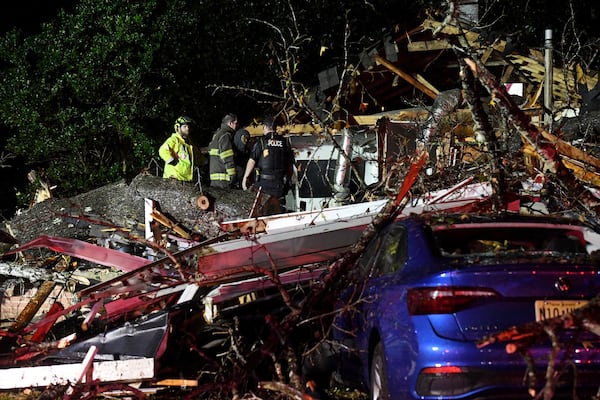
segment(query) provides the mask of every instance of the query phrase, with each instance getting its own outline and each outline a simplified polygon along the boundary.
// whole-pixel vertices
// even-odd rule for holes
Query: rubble
[[[351,161],[356,164],[358,159],[370,166],[367,184],[389,192],[396,187],[397,192],[338,208],[320,198],[306,210],[272,217],[249,218],[256,200],[253,192],[210,188],[200,182],[188,183],[144,174],[66,199],[48,197],[4,222],[0,231],[13,257],[20,251],[20,269],[15,271],[15,262],[0,263],[3,288],[2,318],[8,318],[8,328],[0,331],[2,376],[11,378],[1,388],[21,388],[17,377],[26,372],[31,377],[30,386],[90,384],[85,375],[101,380],[100,385],[124,381],[150,380],[201,387],[207,376],[218,376],[221,367],[213,356],[225,345],[243,360],[235,338],[245,329],[261,343],[271,343],[258,331],[270,323],[267,335],[280,335],[272,314],[299,313],[299,303],[314,284],[324,291],[323,284],[339,275],[345,250],[358,243],[362,247],[349,255],[358,256],[383,209],[388,220],[410,212],[440,211],[448,207],[469,210],[473,204],[489,206],[488,200],[513,185],[498,186],[500,172],[525,186],[500,206],[507,212],[521,212],[531,201],[549,197],[547,182],[563,182],[577,198],[561,208],[580,206],[591,219],[597,215],[598,197],[575,178],[595,183],[599,161],[564,141],[576,134],[571,121],[564,137],[547,131],[518,107],[502,85],[487,73],[485,65],[465,57],[463,70],[471,69],[505,115],[519,130],[516,140],[523,149],[525,165],[497,157],[494,168],[486,169],[492,157],[494,132],[474,131],[473,122],[489,129],[492,125],[480,107],[478,118],[459,119],[461,127],[440,129],[444,119],[474,110],[460,110],[460,90],[436,91],[421,77],[418,81],[377,55],[376,61],[431,98],[441,95],[432,112],[422,109],[375,116],[369,128],[359,127],[356,136],[362,139],[361,153]],[[295,143],[304,153],[304,186],[314,189],[308,170],[321,179],[328,198],[333,197],[327,184],[334,182],[345,196],[346,172],[329,166],[345,164],[340,148],[349,153],[353,145],[318,147],[313,136],[297,135]],[[44,282],[46,299],[36,299],[40,308],[22,313],[36,296],[35,283]],[[427,42],[414,40],[406,49],[407,54],[425,51]],[[438,177],[444,188],[423,188],[423,181],[432,182]],[[421,152],[417,138],[426,146],[440,146],[437,151]],[[31,255],[31,249],[47,249],[61,254],[45,253],[37,257]],[[466,96],[470,106],[482,106],[478,97]],[[513,59],[514,67],[528,65],[528,58]],[[9,319],[5,313],[9,300],[16,301]],[[64,363],[68,380],[53,367]],[[132,365],[141,365],[138,375],[127,375]],[[420,174],[433,161],[432,177]],[[545,204],[534,211],[547,213],[551,205]],[[438,151],[444,154],[437,160],[427,159]],[[578,162],[586,165],[579,174],[574,169]],[[345,129],[342,138],[350,140],[352,133]],[[558,94],[568,100],[565,85]],[[529,174],[537,179],[526,188]],[[514,163],[520,171],[502,167]],[[409,121],[399,115],[419,116]],[[221,315],[221,325],[210,326]],[[323,168],[310,169],[320,161]]]

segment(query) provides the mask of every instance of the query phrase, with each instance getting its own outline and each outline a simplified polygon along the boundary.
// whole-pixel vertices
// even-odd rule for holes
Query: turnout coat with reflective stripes
[[[215,133],[209,145],[209,177],[211,182],[211,186],[222,187],[233,187],[237,181],[236,168],[234,161],[234,151],[232,145],[232,136],[234,132],[229,126],[223,124]]]

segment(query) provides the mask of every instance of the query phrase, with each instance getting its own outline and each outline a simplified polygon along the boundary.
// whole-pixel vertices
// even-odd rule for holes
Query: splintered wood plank
[[[439,90],[428,81],[421,75],[420,74],[416,74],[415,77],[415,79],[434,93],[436,94],[436,96],[439,94]]]
[[[577,92],[575,83],[575,79],[572,70],[554,67],[552,72],[553,76],[552,82],[553,88],[553,96],[557,99],[564,102],[580,100],[580,96]],[[533,83],[540,84],[544,83],[545,72],[545,68],[543,63],[535,58],[514,54],[506,56],[507,61],[511,63],[520,73],[520,74],[528,79]]]
[[[164,379],[155,383],[154,385],[157,386],[169,386],[190,387],[196,387],[198,386],[198,382],[197,380],[187,379],[178,379],[172,378],[174,379]]]
[[[555,146],[561,156],[565,156],[588,165],[588,166],[593,167],[593,171],[600,171],[600,160],[586,152],[560,139],[556,136],[544,130],[541,130],[543,137]]]
[[[447,40],[441,39],[442,40],[437,40],[419,41],[411,42],[407,44],[407,50],[410,52],[416,52],[431,51],[448,49],[452,48],[450,44]]]
[[[408,73],[398,68],[387,60],[376,54],[375,59],[376,61],[387,68],[391,71],[395,73],[403,79],[428,96],[433,99],[437,98],[437,94],[428,87],[424,85]]]
[[[600,187],[600,175],[592,170],[582,163],[575,160],[570,160],[564,157],[563,156],[562,160],[565,166],[579,179],[584,182],[586,182],[596,187]]]

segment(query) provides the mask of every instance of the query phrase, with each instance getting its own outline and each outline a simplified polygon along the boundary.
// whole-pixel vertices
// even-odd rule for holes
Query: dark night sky
[[[34,33],[40,30],[40,24],[44,21],[49,21],[57,14],[57,10],[61,8],[67,9],[74,4],[76,0],[22,0],[15,2],[5,2],[2,10],[0,13],[0,35],[3,35],[14,27],[18,28],[25,33]],[[16,204],[16,199],[15,195],[18,186],[22,190],[27,182],[25,172],[27,172],[13,163],[19,164],[18,160],[9,160],[10,167],[4,167],[0,168],[0,217],[10,217]],[[4,135],[0,140],[0,154],[3,152],[5,141]],[[0,135],[4,134],[2,126],[0,126]]]
[[[69,9],[76,1],[74,0],[22,0],[15,2],[5,2],[2,10],[0,13],[0,25],[1,33],[6,32],[12,28],[17,27],[26,32],[30,32],[38,30],[41,22],[51,20],[56,14],[58,9],[62,8]]]

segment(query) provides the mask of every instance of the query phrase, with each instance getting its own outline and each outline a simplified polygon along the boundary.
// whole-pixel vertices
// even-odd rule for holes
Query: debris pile
[[[9,311],[4,297],[1,310],[5,329],[0,330],[2,389],[21,387],[7,374],[19,374],[10,367],[47,368],[26,370],[30,386],[42,387],[52,378],[52,384],[75,386],[96,379],[95,391],[118,382],[153,381],[182,386],[210,384],[230,394],[235,392],[228,374],[260,374],[258,370],[241,372],[239,367],[248,365],[248,356],[270,363],[264,370],[281,374],[281,347],[290,345],[280,335],[294,331],[300,318],[301,303],[316,281],[323,295],[327,284],[341,275],[349,260],[358,257],[380,222],[392,220],[404,212],[423,212],[457,208],[466,213],[475,205],[506,212],[563,213],[573,212],[586,219],[597,220],[600,161],[564,139],[559,130],[552,131],[540,121],[544,114],[521,110],[507,90],[509,74],[498,80],[486,67],[498,64],[502,51],[490,46],[484,60],[464,51],[456,65],[456,53],[444,67],[466,77],[462,87],[441,92],[423,78],[406,81],[432,98],[440,97],[433,110],[419,109],[373,116],[371,124],[361,124],[359,117],[354,139],[362,140],[363,152],[351,159],[353,171],[363,169],[362,186],[381,190],[367,201],[336,208],[320,200],[333,198],[331,186],[349,184],[349,169],[335,168],[345,164],[353,149],[335,143],[322,157],[313,137],[298,135],[297,146],[306,156],[298,166],[300,196],[304,188],[322,207],[284,216],[250,218],[256,200],[253,192],[218,189],[142,174],[129,183],[119,182],[67,199],[48,198],[4,223],[6,246],[20,245],[4,254],[21,256],[19,272],[12,261],[0,264],[5,276],[2,293],[16,303]],[[446,36],[442,42],[403,37],[398,59],[421,58],[425,52],[438,59],[438,52],[456,45],[450,27],[437,26]],[[372,81],[373,68],[387,69],[385,77],[408,76],[379,55],[363,73]],[[58,374],[49,368],[63,363],[75,370],[60,382]],[[33,258],[30,249],[46,248],[55,252]],[[452,126],[443,127],[442,122],[467,113]],[[570,92],[566,86],[558,94],[568,100]],[[531,91],[520,93],[532,105]],[[321,301],[321,296],[312,296],[307,303]],[[521,70],[530,60],[518,59]],[[300,329],[311,338],[307,323]],[[252,337],[255,341],[243,342],[240,337]],[[349,144],[352,133],[345,127]],[[321,188],[323,196],[312,196]],[[353,252],[340,257],[352,246]],[[436,180],[444,185],[431,187]],[[25,282],[21,291],[16,282]],[[410,121],[400,115],[413,115]],[[570,126],[569,135],[577,135]]]

